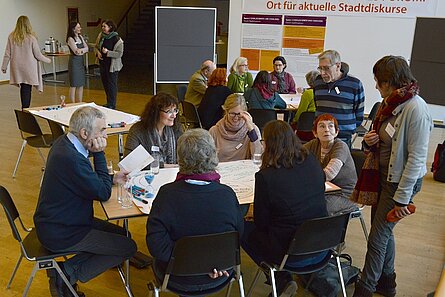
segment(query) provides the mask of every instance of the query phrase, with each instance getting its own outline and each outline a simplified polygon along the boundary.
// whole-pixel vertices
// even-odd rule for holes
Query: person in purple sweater
[[[57,139],[49,153],[34,219],[37,236],[44,247],[54,252],[76,252],[75,256],[59,264],[70,283],[77,289],[76,281],[86,282],[107,270],[118,265],[135,254],[136,250],[136,244],[131,238],[127,237],[125,229],[94,217],[93,200],[106,201],[110,198],[112,187],[112,182],[125,182],[126,174],[118,171],[112,178],[108,173],[104,150],[107,144],[105,115],[97,109],[92,107],[82,107],[75,111],[70,120],[68,134]],[[72,296],[59,274],[51,270],[49,274],[50,278],[50,291],[52,297]],[[90,154],[93,158],[94,170],[88,158]],[[80,297],[84,293],[78,292]]]

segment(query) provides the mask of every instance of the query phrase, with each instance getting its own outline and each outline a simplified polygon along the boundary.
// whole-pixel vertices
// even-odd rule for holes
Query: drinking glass
[[[133,205],[133,200],[132,202],[133,195],[131,189],[132,188],[129,188],[123,187],[123,191],[122,202],[121,204],[122,208],[131,208]]]
[[[120,183],[118,183],[117,186],[117,191],[118,189],[117,195],[117,199],[118,203],[122,204],[122,198],[124,194],[125,189],[125,185]]]
[[[259,153],[255,153],[253,156],[253,163],[258,166],[260,166],[262,162],[262,155]]]
[[[156,175],[157,174],[159,173],[159,159],[155,157],[151,164],[150,165],[151,172]]]

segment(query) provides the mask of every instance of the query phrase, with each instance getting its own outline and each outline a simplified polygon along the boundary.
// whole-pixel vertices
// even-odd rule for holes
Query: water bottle
[[[50,53],[51,51],[51,44],[49,39],[48,38],[45,42],[45,51],[46,53]]]
[[[55,53],[56,51],[56,42],[54,38],[52,37],[51,36],[49,40],[50,42],[50,51],[51,53]]]
[[[152,163],[150,165],[151,172],[156,175],[157,174],[159,173],[160,162],[160,158],[159,147],[157,146],[152,146],[151,151],[152,149],[152,156],[154,159]]]

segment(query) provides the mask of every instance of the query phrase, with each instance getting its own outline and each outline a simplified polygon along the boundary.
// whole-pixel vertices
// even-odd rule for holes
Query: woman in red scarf
[[[244,95],[246,99],[249,109],[275,109],[273,108],[286,109],[286,102],[282,99],[278,93],[273,90],[271,83],[271,79],[270,74],[266,71],[260,71],[257,75],[254,81],[253,88],[247,90]]]
[[[387,217],[389,212],[400,219],[411,214],[408,207],[416,193],[420,191],[422,178],[427,172],[426,166],[427,152],[430,132],[432,128],[432,119],[425,101],[418,95],[419,89],[407,63],[403,57],[393,56],[384,56],[374,65],[373,70],[377,89],[384,99],[378,112],[371,131],[365,135],[363,143],[368,154],[356,186],[352,195],[352,199],[357,202],[372,205],[371,219],[372,223],[365,262],[361,278],[356,284],[354,297],[360,296],[367,297],[376,292],[384,296],[396,296],[396,288],[394,263],[395,257],[395,244],[393,230],[397,222],[388,222]]]

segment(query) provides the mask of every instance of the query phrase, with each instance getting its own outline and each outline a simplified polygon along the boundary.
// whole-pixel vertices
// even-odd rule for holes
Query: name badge
[[[338,87],[333,88],[335,89],[336,94],[340,94],[340,91]]]
[[[154,145],[151,147],[151,151],[153,152],[154,151],[159,151],[159,147]]]
[[[271,84],[276,84],[276,81],[271,81]]]
[[[240,143],[234,148],[237,150],[242,147],[242,145],[244,144]]]
[[[390,124],[392,123],[388,123],[385,129],[386,133],[392,138],[395,132],[395,128]]]

